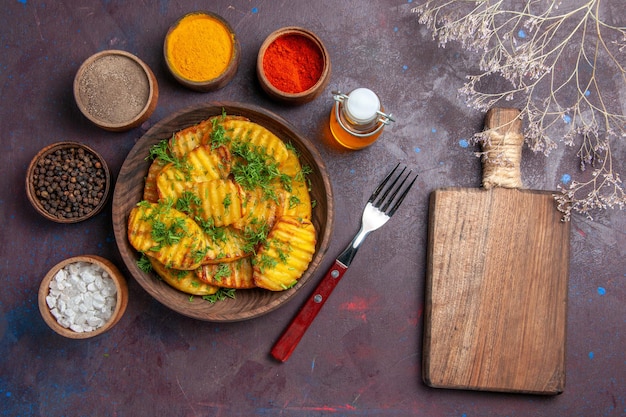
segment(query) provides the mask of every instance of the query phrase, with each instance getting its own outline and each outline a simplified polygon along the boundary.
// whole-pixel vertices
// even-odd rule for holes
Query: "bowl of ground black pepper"
[[[330,78],[331,68],[330,56],[321,39],[314,33],[306,29],[298,27],[285,27],[275,31],[267,37],[260,48],[257,59],[257,75],[262,88],[272,98],[285,103],[294,104],[303,104],[313,100],[321,94],[327,86]]]
[[[47,219],[60,223],[75,223],[91,218],[102,210],[109,195],[111,184],[110,171],[103,157],[87,145],[76,142],[57,142],[46,147],[36,154],[29,164],[26,180],[26,191],[28,199],[37,212]]]
[[[125,51],[117,50],[106,50],[93,55],[83,62],[75,76],[73,88],[76,102],[78,107],[85,117],[98,126],[106,130],[115,132],[126,131],[139,126],[149,118],[157,106],[159,92],[157,80],[149,67],[137,57]]]
[[[182,85],[196,91],[203,92],[210,92],[226,86],[236,74],[240,59],[240,45],[234,31],[227,21],[220,16],[211,12],[197,11],[186,14],[178,19],[167,31],[164,42],[163,51],[166,65],[172,76]]]

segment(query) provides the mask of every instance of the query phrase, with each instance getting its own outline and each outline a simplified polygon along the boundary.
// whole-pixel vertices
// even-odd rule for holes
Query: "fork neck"
[[[345,266],[348,267],[351,263],[359,248],[361,244],[367,236],[372,230],[366,230],[362,224],[359,232],[355,235],[351,242],[337,258],[337,260]]]

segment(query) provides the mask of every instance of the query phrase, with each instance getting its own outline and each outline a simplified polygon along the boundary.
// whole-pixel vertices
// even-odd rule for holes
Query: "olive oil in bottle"
[[[384,127],[394,120],[391,114],[386,114],[378,96],[372,91],[366,88],[357,88],[346,95],[339,92],[332,92],[335,103],[330,115],[330,129],[333,137],[338,144],[345,148],[353,150],[362,149],[374,143],[380,135]]]

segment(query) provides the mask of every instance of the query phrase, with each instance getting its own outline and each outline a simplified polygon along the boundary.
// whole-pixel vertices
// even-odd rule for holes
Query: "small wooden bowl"
[[[109,261],[97,255],[83,255],[69,258],[55,265],[44,277],[40,285],[38,296],[38,303],[40,312],[47,325],[53,330],[60,335],[72,339],[84,339],[94,337],[103,333],[111,329],[122,317],[126,309],[128,302],[128,289],[126,280],[117,267]],[[50,291],[49,287],[52,280],[59,271],[66,266],[78,262],[84,262],[96,265],[109,274],[115,284],[117,291],[115,308],[109,320],[102,326],[92,331],[84,332],[76,332],[68,328],[62,327],[50,311],[46,299]]]
[[[111,185],[111,175],[107,164],[105,160],[100,154],[90,147],[84,144],[76,142],[57,142],[46,147],[39,151],[31,161],[27,170],[26,181],[26,191],[28,199],[37,212],[47,219],[59,223],[74,223],[86,220],[94,216],[100,212],[106,203],[110,193]],[[104,186],[101,197],[98,197],[99,202],[89,205],[91,211],[81,216],[75,216],[71,217],[59,214],[57,214],[46,208],[45,199],[41,196],[39,184],[35,184],[38,167],[44,160],[57,152],[62,152],[69,149],[83,150],[86,153],[93,155],[93,161],[99,163],[101,167],[98,171],[102,170],[101,174],[104,178]],[[58,180],[57,184],[61,190],[69,190],[69,178],[64,187]],[[63,173],[70,173],[71,169],[63,170]],[[55,196],[49,192],[50,198]],[[59,199],[54,199],[58,204]],[[61,211],[55,209],[57,213]]]
[[[218,15],[210,12],[200,11],[190,13],[186,14],[177,20],[169,29],[165,37],[163,52],[166,65],[173,77],[182,85],[193,90],[201,92],[210,92],[221,88],[227,85],[233,78],[237,71],[241,55],[239,42],[234,31],[227,21]],[[205,79],[194,79],[172,59],[172,53],[182,52],[187,49],[192,53],[196,53],[199,48],[195,48],[188,37],[184,38],[186,43],[181,45],[176,39],[177,31],[181,30],[181,24],[193,24],[205,19],[205,23],[214,24],[219,31],[223,30],[223,38],[228,39],[226,42],[231,42],[232,52],[229,60],[223,70],[216,75]],[[216,40],[212,38],[207,38],[201,46],[209,48],[211,43]]]
[[[126,131],[138,126],[148,119],[155,109],[158,101],[158,86],[157,81],[153,73],[145,63],[135,56],[127,52],[119,50],[108,50],[94,54],[85,61],[78,70],[74,80],[74,94],[77,105],[84,116],[101,128],[111,131]]]
[[[257,57],[257,76],[263,90],[272,98],[279,101],[290,104],[303,104],[311,101],[318,97],[324,90],[329,83],[331,71],[331,66],[330,55],[319,37],[312,32],[306,29],[298,27],[286,27],[275,31],[268,36],[262,44]],[[264,66],[265,56],[269,47],[277,40],[286,36],[302,37],[314,48],[318,51],[323,64],[317,81],[311,86],[303,91],[293,92],[282,91],[279,86],[274,85],[268,78]],[[295,53],[288,53],[287,56],[295,58]]]

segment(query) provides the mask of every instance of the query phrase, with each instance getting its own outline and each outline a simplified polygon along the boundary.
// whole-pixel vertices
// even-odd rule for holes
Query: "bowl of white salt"
[[[40,284],[38,299],[39,309],[44,320],[51,329],[62,336],[73,339],[84,339],[99,335],[111,329],[122,317],[126,309],[128,301],[128,287],[125,279],[116,266],[106,259],[96,255],[83,255],[66,259],[51,268]]]

